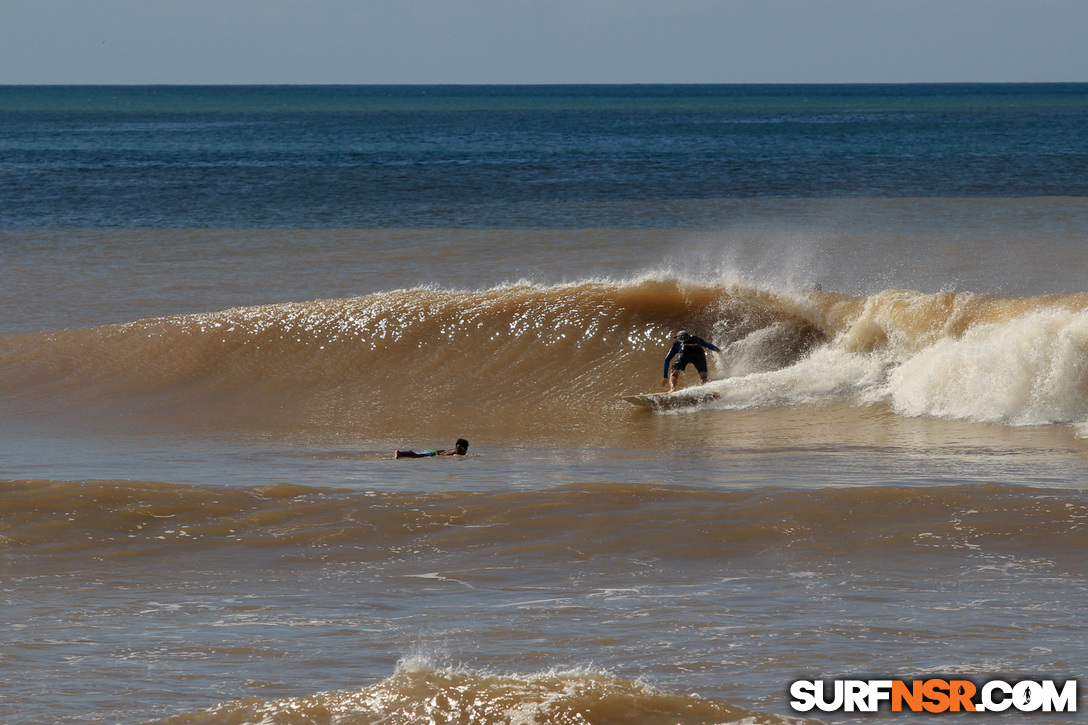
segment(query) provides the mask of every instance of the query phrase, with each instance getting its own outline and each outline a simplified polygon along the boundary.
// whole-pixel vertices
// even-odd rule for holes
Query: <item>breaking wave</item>
[[[500,675],[436,667],[422,660],[403,660],[392,676],[370,687],[352,691],[331,692],[273,701],[252,699],[222,704],[202,712],[182,715],[165,720],[162,725],[241,725],[245,723],[293,724],[336,723],[343,725],[407,725],[415,723],[478,723],[482,725],[527,725],[538,722],[553,725],[608,725],[637,722],[641,725],[704,725],[734,723],[748,725],[802,722],[768,714],[756,713],[715,700],[660,691],[644,684],[590,671],[552,671],[526,675]]]
[[[865,298],[816,290],[768,290],[740,285],[696,286],[665,278],[622,282],[599,280],[555,286],[515,284],[471,292],[415,288],[344,299],[270,305],[136,321],[127,324],[0,336],[0,404],[23,416],[59,414],[212,430],[324,430],[377,437],[468,429],[519,441],[566,433],[596,436],[629,410],[617,400],[624,394],[657,390],[664,353],[676,329],[693,329],[722,347],[722,355],[712,355],[711,386],[720,396],[705,408],[747,408],[839,402],[888,405],[901,415],[942,417],[1018,425],[1088,421],[1088,295],[1007,298],[966,293],[929,294],[891,289]]]

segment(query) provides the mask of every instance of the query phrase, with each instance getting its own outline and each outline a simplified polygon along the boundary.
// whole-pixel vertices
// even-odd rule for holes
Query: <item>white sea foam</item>
[[[897,412],[906,415],[947,417],[1016,425],[1084,422],[1088,415],[1088,312],[1048,309],[1028,314],[1006,323],[983,325],[969,329],[962,337],[944,337],[913,355],[892,371],[885,389]]]
[[[971,326],[961,335],[945,334],[920,342],[919,337],[889,335],[885,346],[858,353],[853,329],[816,349],[792,365],[778,370],[746,372],[708,383],[720,396],[712,406],[738,409],[780,405],[806,405],[850,401],[866,404],[888,402],[899,415],[969,420],[1020,426],[1071,422],[1088,433],[1088,312],[1046,307],[1008,321]],[[758,355],[739,346],[734,368],[744,368],[744,357]],[[747,345],[757,351],[759,340],[749,341]]]

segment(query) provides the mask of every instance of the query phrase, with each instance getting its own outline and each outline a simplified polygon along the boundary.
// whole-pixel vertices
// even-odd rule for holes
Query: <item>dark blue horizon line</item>
[[[790,82],[760,83],[756,82],[724,83],[529,83],[522,84],[502,83],[442,83],[438,84],[426,83],[231,83],[217,84],[195,83],[120,83],[31,84],[0,83],[0,89],[160,89],[178,89],[201,88],[207,89],[274,88],[392,89],[396,88],[417,89],[517,89],[568,88],[596,89],[601,88],[704,88],[709,89],[742,88],[854,88],[911,87],[917,88],[936,87],[1088,87],[1088,81],[940,81],[935,82]]]

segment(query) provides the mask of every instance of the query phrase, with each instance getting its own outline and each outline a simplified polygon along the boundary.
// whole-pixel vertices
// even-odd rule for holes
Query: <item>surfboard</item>
[[[699,405],[721,397],[717,392],[689,388],[677,391],[623,396],[623,400],[637,406],[659,409],[669,409]]]

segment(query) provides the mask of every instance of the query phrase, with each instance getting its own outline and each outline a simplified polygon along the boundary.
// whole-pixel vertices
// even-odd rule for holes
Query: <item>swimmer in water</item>
[[[418,458],[442,456],[466,455],[469,443],[466,439],[460,438],[455,441],[455,447],[451,449],[435,450],[425,450],[418,452],[410,450],[395,450],[395,459],[406,458]]]

